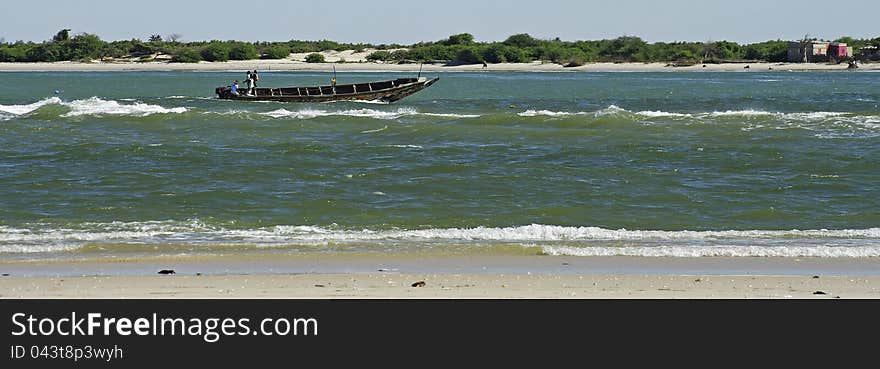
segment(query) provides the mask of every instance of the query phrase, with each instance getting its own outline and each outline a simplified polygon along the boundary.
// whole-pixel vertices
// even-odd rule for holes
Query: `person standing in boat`
[[[253,77],[250,71],[248,71],[246,77],[246,82],[247,86],[246,95],[250,96],[251,94],[252,96],[253,86]]]

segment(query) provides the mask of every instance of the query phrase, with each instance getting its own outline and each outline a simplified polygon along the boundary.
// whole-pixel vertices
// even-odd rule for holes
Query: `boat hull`
[[[300,87],[270,88],[256,88],[256,95],[232,94],[229,86],[216,88],[215,92],[220,99],[248,101],[308,102],[350,101],[356,100],[394,102],[413,94],[434,84],[439,78],[428,79],[423,77],[421,78],[411,78],[355,84]],[[240,91],[247,92],[241,88]]]

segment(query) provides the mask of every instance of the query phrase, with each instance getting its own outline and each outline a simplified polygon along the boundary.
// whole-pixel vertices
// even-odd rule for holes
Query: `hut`
[[[812,40],[808,41],[795,41],[789,42],[788,57],[788,62],[821,62],[828,61],[828,50],[830,43],[827,41]]]

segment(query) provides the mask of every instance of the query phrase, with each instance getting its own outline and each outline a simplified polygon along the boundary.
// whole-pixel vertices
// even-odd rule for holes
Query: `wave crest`
[[[136,101],[130,104],[124,104],[114,100],[105,100],[98,97],[94,97],[66,102],[57,97],[50,97],[31,104],[17,105],[0,105],[0,112],[20,116],[29,114],[45,106],[52,105],[57,105],[66,107],[70,110],[60,117],[72,117],[88,115],[126,115],[143,117],[155,114],[168,114],[173,113],[180,114],[188,111],[188,108],[182,107],[167,108],[157,105],[148,104]]]
[[[49,105],[58,104],[62,104],[61,98],[56,97],[50,97],[30,104],[20,105],[0,105],[0,112],[6,113],[14,115],[24,115],[32,112],[44,106]]]
[[[184,113],[189,110],[184,107],[167,108],[160,106],[136,102],[132,104],[122,104],[113,100],[104,100],[97,97],[90,97],[92,98],[81,100],[76,100],[69,103],[61,103],[72,110],[61,117],[70,117],[88,115],[128,115],[141,117],[156,114]]]
[[[526,247],[543,247],[545,252],[552,255],[596,256],[618,255],[635,256],[671,256],[688,257],[711,256],[776,256],[871,257],[880,256],[880,228],[831,230],[733,230],[711,231],[673,231],[610,229],[595,227],[572,227],[536,224],[512,227],[445,228],[410,230],[398,230],[343,229],[332,227],[282,225],[250,229],[239,229],[218,225],[207,224],[198,220],[178,221],[86,223],[74,227],[56,228],[45,225],[36,225],[31,228],[16,228],[0,226],[0,252],[13,253],[26,253],[75,250],[89,243],[151,244],[180,243],[195,245],[255,245],[259,247],[275,247],[287,245],[321,246],[345,243],[362,244],[465,243],[477,245],[488,243],[511,243]]]
[[[406,116],[415,116],[419,115],[423,116],[457,118],[473,118],[480,117],[480,115],[470,114],[438,113],[423,113],[411,107],[404,107],[391,111],[387,111],[371,109],[361,109],[339,110],[332,111],[326,110],[308,108],[295,111],[290,111],[283,108],[268,112],[260,113],[259,114],[275,118],[284,118],[311,119],[319,117],[336,116],[343,116],[365,118],[371,118],[385,120],[391,120]]]

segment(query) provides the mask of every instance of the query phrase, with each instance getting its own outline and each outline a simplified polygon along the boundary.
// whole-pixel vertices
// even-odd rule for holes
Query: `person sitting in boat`
[[[235,79],[230,87],[230,94],[233,95],[239,95],[238,90],[238,81],[236,80]]]

